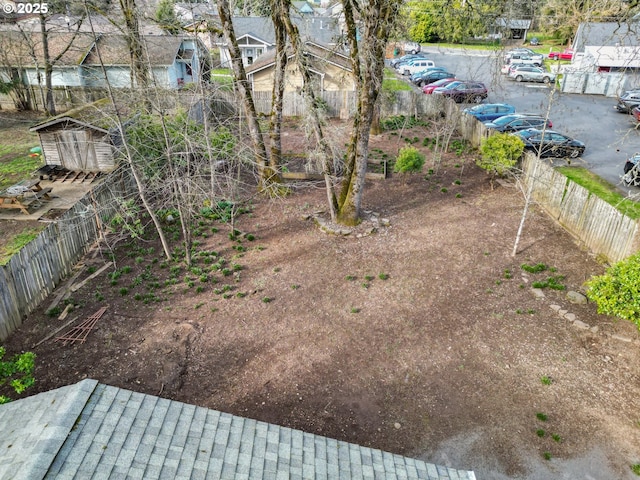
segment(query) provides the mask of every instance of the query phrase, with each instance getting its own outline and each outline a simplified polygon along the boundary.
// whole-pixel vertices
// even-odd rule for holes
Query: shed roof
[[[284,478],[291,479],[314,478],[369,479],[383,478],[476,480],[474,473],[435,465],[390,453],[192,405],[101,384],[94,380],[87,379],[80,382],[0,406],[0,480],[37,480],[51,478],[134,478],[145,479]]]
[[[501,18],[496,19],[496,24],[501,27],[511,29],[530,29],[532,21],[529,19],[517,19]]]
[[[94,102],[78,107],[58,115],[50,118],[45,121],[30,128],[30,131],[36,132],[50,128],[62,124],[73,124],[105,133],[109,133],[109,129],[114,125],[112,114],[113,110],[110,99],[104,98]]]

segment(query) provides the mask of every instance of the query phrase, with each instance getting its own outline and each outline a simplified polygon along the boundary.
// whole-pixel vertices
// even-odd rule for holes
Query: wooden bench
[[[51,200],[49,194],[52,190],[52,187],[48,187],[34,192],[26,198],[30,199],[29,205],[34,204],[41,205],[43,200]]]
[[[9,209],[17,209],[21,210],[23,214],[29,215],[26,205],[21,201],[21,197],[16,195],[9,195],[4,191],[0,193],[0,208]]]

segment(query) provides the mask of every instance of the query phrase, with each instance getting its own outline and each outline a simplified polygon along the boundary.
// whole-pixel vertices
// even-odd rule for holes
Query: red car
[[[448,78],[446,79],[442,79],[422,87],[422,90],[424,94],[432,94],[434,89],[441,87],[443,87],[457,80],[454,78]]]
[[[566,49],[562,52],[550,52],[548,56],[549,59],[559,60],[572,60],[574,53],[572,49],[568,48],[569,49]]]

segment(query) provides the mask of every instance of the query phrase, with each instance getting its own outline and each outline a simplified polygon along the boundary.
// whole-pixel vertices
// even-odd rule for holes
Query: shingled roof
[[[323,62],[334,64],[345,70],[352,71],[351,59],[344,54],[331,47],[312,42],[305,42],[304,47],[304,52],[313,56]],[[254,73],[275,64],[276,50],[271,50],[262,55],[252,64],[246,67],[246,74]],[[292,58],[294,54],[292,49],[288,47],[288,58]]]
[[[84,65],[100,65],[100,58],[105,65],[110,66],[129,66],[131,63],[131,54],[125,36],[121,35],[103,35],[98,40],[97,44],[100,54],[99,58],[94,48],[85,60]],[[177,55],[182,41],[181,37],[165,35],[146,35],[142,37],[145,52],[148,56],[149,64],[153,66],[170,65],[175,61]]]
[[[167,479],[277,479],[327,478],[354,479],[442,479],[475,480],[475,473],[435,465],[386,452],[196,406],[101,384],[94,380],[87,379],[75,384],[42,393],[0,406],[0,480],[23,480],[88,478]]]
[[[2,49],[3,62],[7,65],[16,66],[33,65],[34,61],[33,54],[39,65],[44,65],[44,54],[41,33],[24,33],[9,31],[0,32],[0,45]],[[49,53],[51,60],[60,66],[76,66],[81,64],[94,43],[95,39],[94,35],[85,33],[49,32],[48,37]]]

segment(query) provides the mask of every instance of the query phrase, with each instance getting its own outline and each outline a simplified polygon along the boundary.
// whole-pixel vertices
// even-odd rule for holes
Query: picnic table
[[[52,189],[51,187],[44,188],[40,185],[41,179],[29,179],[9,187],[4,190],[0,191],[0,208],[13,209],[19,209],[23,213],[29,215],[28,206],[34,203],[40,204],[42,200],[48,200],[52,199],[49,195]]]

